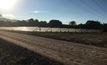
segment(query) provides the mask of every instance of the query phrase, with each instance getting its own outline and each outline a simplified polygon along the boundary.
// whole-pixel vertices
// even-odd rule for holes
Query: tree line
[[[77,25],[75,21],[71,21],[67,24],[63,24],[60,20],[50,20],[49,22],[45,21],[40,21],[37,19],[29,18],[31,19],[25,20],[19,20],[15,22],[5,21],[0,21],[0,26],[8,26],[12,27],[23,26],[32,26],[45,27],[54,27],[67,28],[73,28],[86,29],[101,29],[105,32],[107,32],[107,24],[105,23],[102,24],[102,23],[98,21],[90,20],[86,21],[86,23],[84,24],[81,23]]]

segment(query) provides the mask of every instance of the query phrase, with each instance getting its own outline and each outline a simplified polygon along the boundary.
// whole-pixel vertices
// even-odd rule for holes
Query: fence
[[[0,29],[5,30],[19,31],[24,31],[37,32],[66,32],[79,33],[97,33],[102,32],[102,30],[92,29],[81,29],[67,28],[57,28],[43,27],[0,27]]]

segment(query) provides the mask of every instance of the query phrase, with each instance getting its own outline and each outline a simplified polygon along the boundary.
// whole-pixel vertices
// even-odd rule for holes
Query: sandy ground
[[[40,37],[36,36],[34,36],[23,34],[8,32],[4,31],[0,31],[0,38],[4,39],[15,44],[29,49],[33,51],[48,57],[63,63],[63,64],[68,65],[107,65],[107,48],[103,48],[99,47],[91,46],[84,45],[71,42],[64,41],[51,39],[47,38]]]
[[[63,65],[63,64],[51,59],[41,55],[32,51],[27,49],[28,48],[24,48],[9,42],[5,40],[0,38],[0,65]]]
[[[101,47],[103,47],[107,48],[107,33],[101,32],[103,33],[58,33],[44,32],[34,32],[20,31],[9,31],[12,32],[19,33],[23,34],[21,33],[26,34],[36,36],[48,38],[60,40],[66,41],[73,42],[81,44],[90,45]]]

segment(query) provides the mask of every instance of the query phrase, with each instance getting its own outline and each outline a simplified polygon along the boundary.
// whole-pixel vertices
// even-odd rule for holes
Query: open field
[[[24,32],[20,31],[11,31],[13,32],[26,34],[38,36],[49,38],[60,40],[72,42],[74,42],[87,45],[92,45],[100,47],[104,47],[107,48],[107,33],[91,33],[93,34],[85,33],[58,33],[44,32],[26,32],[22,31]]]
[[[14,44],[18,46],[20,46],[24,48],[26,48],[40,54],[41,55],[45,56],[49,58],[57,61],[60,62],[65,65],[107,65],[107,48],[98,47],[90,45],[85,45],[72,42],[70,42],[59,40],[51,39],[42,37],[29,35],[18,33],[11,32],[5,31],[0,31],[1,32],[0,34],[0,38],[1,38],[13,43]]]
[[[27,49],[28,48],[23,48],[19,46],[15,45],[14,44],[2,39],[0,39],[0,65],[64,65],[58,62],[54,61],[53,60],[39,54]]]
[[[62,40],[73,42],[84,44],[88,45],[92,45],[102,47],[107,47],[107,33],[99,33],[85,34],[87,33],[83,34],[85,33],[79,34],[75,33],[77,34],[73,33],[38,33],[34,35],[38,35],[51,38]]]

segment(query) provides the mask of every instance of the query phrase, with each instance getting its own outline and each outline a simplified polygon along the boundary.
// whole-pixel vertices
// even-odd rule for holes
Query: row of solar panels
[[[90,33],[97,32],[102,32],[102,30],[90,29],[81,29],[67,28],[57,28],[43,27],[0,27],[0,29],[4,30],[8,30],[19,31],[30,31],[35,32],[33,31],[38,32],[86,32]]]

